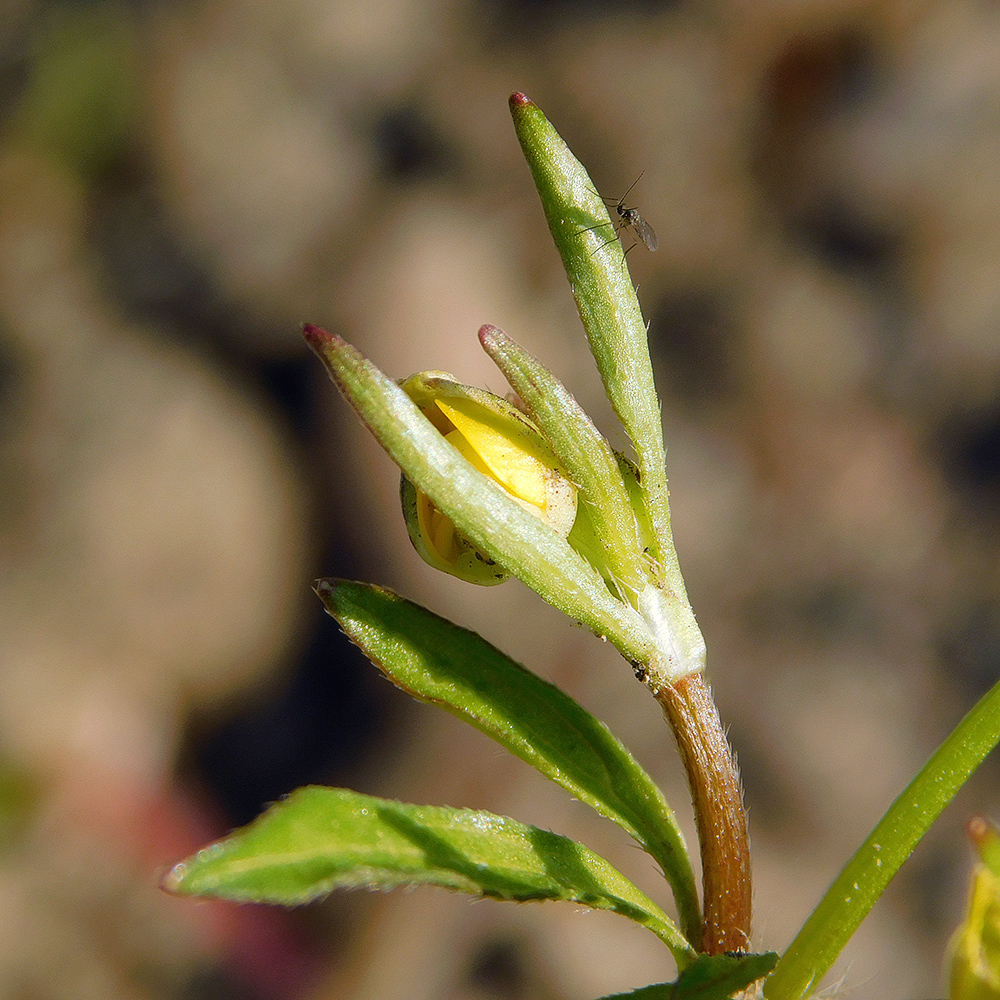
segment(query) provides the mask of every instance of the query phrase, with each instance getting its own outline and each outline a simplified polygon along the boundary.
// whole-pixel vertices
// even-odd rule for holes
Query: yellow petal
[[[482,469],[513,495],[544,511],[546,507],[549,468],[527,435],[519,432],[517,426],[480,406],[470,405],[468,409],[474,409],[473,413],[466,412],[466,401],[454,400],[447,402],[436,400],[436,405],[451,422],[486,468]],[[469,458],[465,448],[459,447],[461,451]],[[457,444],[450,434],[446,438]]]

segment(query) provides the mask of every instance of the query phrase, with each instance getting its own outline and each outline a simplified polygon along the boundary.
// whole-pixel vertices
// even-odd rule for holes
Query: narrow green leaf
[[[769,952],[760,954],[736,955],[699,955],[695,962],[682,972],[675,983],[655,984],[625,993],[605,997],[600,1000],[728,1000],[746,989],[770,972],[778,958],[777,953]]]
[[[486,325],[479,332],[480,341],[545,435],[587,505],[596,537],[601,543],[605,562],[620,593],[633,600],[649,583],[646,560],[638,542],[638,531],[634,514],[618,462],[610,446],[566,387],[540,362],[494,326]]]
[[[550,604],[609,639],[632,663],[646,663],[655,657],[656,645],[648,626],[632,608],[612,597],[599,574],[556,531],[522,507],[499,486],[474,468],[436,429],[400,387],[343,339],[307,324],[305,336],[325,365],[340,390],[404,474],[452,519],[457,528],[484,553],[509,570]]]
[[[163,883],[168,890],[179,894],[294,905],[320,898],[336,888],[392,889],[399,886],[425,884],[506,901],[562,900],[619,913],[652,931],[669,947],[681,969],[693,962],[695,954],[666,914],[611,865],[576,841],[501,816],[474,810],[412,805],[368,796],[348,790],[312,786],[299,789],[247,826],[174,867]]]
[[[799,1000],[813,993],[851,936],[942,810],[1000,740],[1000,682],[972,708],[889,809],[840,874],[782,956],[763,990],[767,1000]]]
[[[607,728],[558,688],[524,668],[477,635],[387,590],[363,583],[331,579],[319,581],[316,591],[349,637],[392,682],[415,697],[443,707],[476,727],[578,798],[622,827],[658,862],[674,892],[682,927],[690,940],[701,941],[701,920],[695,882],[684,840],[673,813],[656,784]]]

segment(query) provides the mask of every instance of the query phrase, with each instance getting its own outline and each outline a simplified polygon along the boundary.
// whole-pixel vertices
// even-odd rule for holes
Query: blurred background
[[[163,0],[159,3],[0,1],[0,995],[18,1000],[584,1000],[674,977],[669,957],[653,936],[614,917],[555,904],[507,906],[431,891],[343,895],[294,911],[169,899],[156,886],[166,867],[302,783],[321,782],[404,799],[491,809],[584,840],[666,905],[666,885],[625,836],[447,714],[410,702],[349,647],[309,589],[318,575],[356,577],[389,586],[480,632],[606,720],[664,787],[694,842],[684,781],[661,714],[619,659],[516,583],[480,590],[433,573],[413,554],[397,507],[397,473],[336,394],[298,331],[306,320],[343,334],[396,378],[434,367],[503,394],[507,390],[474,339],[480,323],[496,323],[555,370],[621,448],[508,116],[507,94],[522,89],[544,109],[610,199],[626,191],[660,236],[657,254],[639,246],[627,257],[647,318],[661,393],[677,547],[709,650],[709,676],[744,772],[755,852],[756,948],[783,949],[849,854],[926,757],[1000,671],[1000,5],[990,1],[591,0]],[[942,997],[942,950],[959,919],[970,862],[962,825],[973,811],[1000,816],[997,761],[989,760],[945,813],[848,948],[828,981],[853,1000]]]

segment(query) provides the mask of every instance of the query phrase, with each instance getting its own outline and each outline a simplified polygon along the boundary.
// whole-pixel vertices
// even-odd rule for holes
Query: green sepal
[[[615,457],[635,519],[637,526],[639,542],[645,559],[650,559],[655,547],[655,532],[649,513],[645,505],[645,499],[640,483],[640,474],[635,464],[621,453],[615,452]]]
[[[619,590],[614,573],[608,562],[606,545],[595,524],[592,515],[592,508],[584,496],[579,501],[576,520],[567,539],[570,545],[584,557],[601,575],[611,594],[619,600],[628,602],[630,594]]]
[[[561,836],[484,811],[401,803],[342,789],[309,786],[297,790],[245,827],[175,866],[164,880],[164,888],[177,894],[292,905],[313,901],[340,887],[386,890],[402,886],[431,885],[504,901],[562,900],[623,915],[652,931],[669,947],[681,969],[691,964],[696,955],[666,914],[610,864],[580,844]]]
[[[608,397],[636,451],[643,505],[654,529],[648,567],[656,582],[635,600],[636,606],[655,634],[660,654],[648,674],[653,689],[704,668],[704,642],[689,602],[672,538],[660,408],[654,383],[645,325],[619,240],[606,241],[610,219],[607,208],[586,171],[538,107],[518,92],[509,99],[515,130],[536,185],[554,242],[561,255],[588,339]]]
[[[479,330],[480,342],[524,404],[527,411],[545,434],[555,453],[580,491],[591,526],[588,547],[593,563],[614,586],[615,591],[634,604],[635,598],[650,582],[647,565],[641,557],[635,514],[616,458],[609,444],[561,381],[541,363],[494,326],[486,325]]]
[[[981,817],[975,817],[967,824],[967,832],[972,842],[979,861],[995,876],[1000,880],[1000,832],[994,824]]]
[[[655,563],[665,568],[670,560],[676,561],[671,537],[662,425],[648,348],[647,330],[619,240],[607,238],[613,228],[605,202],[598,193],[587,172],[537,106],[521,94],[514,94],[509,101],[515,130],[536,185],[551,234],[562,259],[592,351],[610,401],[638,455],[645,500],[656,529],[657,547],[653,554]]]
[[[517,663],[477,635],[388,590],[363,583],[330,579],[318,581],[317,593],[346,634],[395,685],[419,699],[440,706],[468,722],[630,834],[660,866],[673,891],[683,931],[692,942],[701,940],[701,919],[695,882],[683,835],[660,789],[607,727],[559,689]]]
[[[576,520],[568,537],[569,543],[601,573],[612,594],[622,600],[635,600],[634,592],[622,594],[617,584],[618,579],[607,559],[607,548],[602,533],[595,523],[591,505],[585,494],[581,496]],[[635,558],[641,565],[649,562],[654,540],[651,522],[645,508],[639,481],[638,471],[633,463],[618,452],[613,452],[614,458],[622,480],[627,503],[630,507],[639,551]]]

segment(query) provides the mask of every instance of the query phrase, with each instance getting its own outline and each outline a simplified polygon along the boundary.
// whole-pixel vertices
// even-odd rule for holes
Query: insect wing
[[[652,227],[636,213],[630,221],[630,224],[638,237],[650,252],[658,250],[658,239]]]

